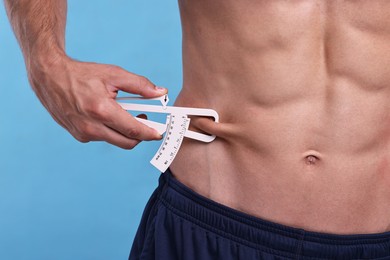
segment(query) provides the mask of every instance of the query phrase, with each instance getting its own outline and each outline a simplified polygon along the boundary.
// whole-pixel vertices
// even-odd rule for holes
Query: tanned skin
[[[72,134],[78,141],[85,142],[103,140],[125,149],[130,149],[143,140],[158,140],[162,137],[153,129],[138,122],[117,104],[114,100],[119,90],[141,95],[147,97],[156,97],[165,94],[167,90],[158,88],[147,79],[124,70],[116,66],[81,62],[73,60],[65,54],[65,32],[67,5],[67,1],[59,0],[10,0],[4,2],[11,22],[23,52],[30,82],[36,94],[55,120]]]
[[[377,233],[390,231],[390,15],[390,2],[386,0],[272,0],[179,0],[183,31],[183,88],[175,105],[212,108],[218,111],[221,122],[217,124],[207,119],[192,119],[193,127],[219,137],[210,145],[186,139],[171,169],[176,178],[200,194],[220,203],[258,217],[279,223],[308,230],[338,234]],[[103,140],[124,148],[131,148],[142,140],[152,140],[160,138],[152,130],[138,123],[116,105],[113,99],[118,89],[151,97],[164,94],[166,90],[159,91],[146,79],[112,66],[77,62],[66,56],[64,49],[64,36],[66,1],[7,1],[5,5],[23,51],[31,84],[37,95],[55,119],[80,141]]]

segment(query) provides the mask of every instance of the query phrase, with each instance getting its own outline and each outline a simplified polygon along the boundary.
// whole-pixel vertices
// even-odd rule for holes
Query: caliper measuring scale
[[[131,97],[121,97],[116,99],[119,105],[124,109],[130,111],[162,113],[168,114],[166,120],[165,124],[145,119],[135,117],[137,120],[146,125],[157,130],[161,135],[165,133],[164,138],[160,147],[150,162],[154,166],[161,172],[165,172],[174,159],[179,150],[183,140],[185,137],[208,143],[213,141],[216,137],[215,135],[207,135],[187,129],[189,128],[190,120],[189,116],[212,117],[217,124],[219,122],[219,118],[218,114],[215,110],[202,108],[179,107],[167,106],[169,100],[168,95],[155,98],[146,98],[137,96]],[[156,105],[136,104],[127,102],[134,100],[157,100],[161,102],[161,106]]]

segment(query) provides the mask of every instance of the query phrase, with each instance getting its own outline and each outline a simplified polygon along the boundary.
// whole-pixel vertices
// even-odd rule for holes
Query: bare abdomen
[[[256,18],[248,16],[257,12],[250,12],[241,18],[238,12],[233,28],[221,23],[210,23],[211,19],[225,19],[222,15],[212,18],[191,16],[194,9],[183,7],[184,16],[184,87],[175,105],[209,107],[219,111],[221,122],[218,126],[210,122],[193,120],[195,127],[219,136],[212,144],[206,144],[186,140],[172,167],[173,174],[186,185],[205,196],[223,204],[262,218],[292,226],[329,233],[372,233],[390,230],[390,68],[390,50],[387,32],[367,31],[368,27],[340,13],[335,5],[325,8],[323,2],[305,1],[294,1],[301,3],[301,16],[287,18],[275,13],[279,8],[266,12]],[[233,29],[241,26],[262,33],[250,35],[246,29],[242,33]],[[236,7],[238,2],[226,1]],[[247,24],[254,20],[258,23]],[[192,21],[195,27],[190,27]]]

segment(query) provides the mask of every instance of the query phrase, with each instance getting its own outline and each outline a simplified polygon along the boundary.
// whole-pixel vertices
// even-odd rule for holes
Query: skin
[[[65,54],[64,48],[65,44],[64,35],[66,21],[67,1],[57,0],[39,0],[35,1],[23,0],[10,0],[5,2],[6,9],[24,56],[30,83],[37,96],[55,120],[81,142],[98,141],[105,141],[125,149],[133,149],[141,140],[158,140],[162,138],[157,131],[138,122],[115,102],[115,98],[119,90],[148,97],[157,97],[167,93],[167,90],[158,88],[146,78],[126,71],[118,66],[81,62],[72,59]]]
[[[220,203],[255,216],[282,224],[314,231],[338,234],[375,233],[390,231],[390,15],[390,3],[386,0],[328,0],[255,1],[251,0],[179,0],[183,30],[183,88],[175,104],[181,106],[213,108],[220,114],[220,124],[204,118],[193,118],[191,128],[218,136],[212,144],[206,144],[186,139],[171,168],[175,177],[198,193]],[[64,51],[65,1],[8,1],[6,7],[25,57],[30,81],[39,98],[56,120],[80,141],[103,140],[124,148],[132,148],[141,140],[157,139],[153,132],[120,111],[113,101],[118,89],[151,97],[161,95],[147,79],[111,66],[78,62],[67,57]],[[45,16],[34,15],[35,10],[41,10]],[[99,136],[98,131],[107,128],[105,134]]]

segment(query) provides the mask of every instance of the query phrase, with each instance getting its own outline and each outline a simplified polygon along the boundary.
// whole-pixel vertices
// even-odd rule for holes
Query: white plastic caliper
[[[168,94],[157,98],[131,97],[121,97],[116,99],[122,108],[129,111],[136,111],[162,113],[168,114],[165,124],[136,117],[137,120],[152,128],[156,129],[161,135],[165,133],[163,141],[159,149],[150,162],[154,166],[161,172],[165,172],[172,162],[178,152],[184,138],[185,137],[208,143],[213,141],[216,137],[213,135],[207,135],[189,130],[190,118],[187,116],[194,116],[213,117],[215,122],[219,122],[219,117],[217,112],[211,109],[197,108],[181,107],[167,106],[169,101]],[[133,100],[159,100],[162,106],[130,103],[128,102]]]

